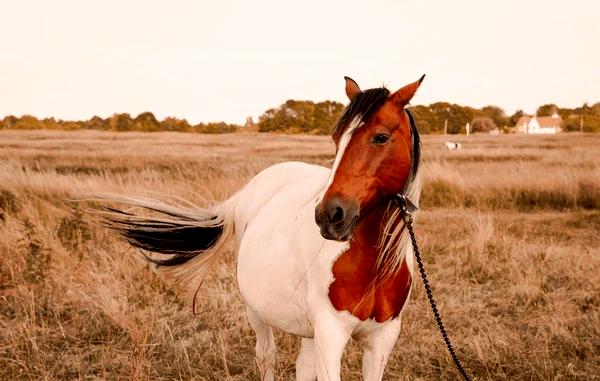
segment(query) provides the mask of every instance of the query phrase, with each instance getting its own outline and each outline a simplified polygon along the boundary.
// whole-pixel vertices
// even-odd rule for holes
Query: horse
[[[462,149],[462,144],[458,142],[453,142],[447,141],[443,143],[446,150],[458,150]]]
[[[201,282],[222,254],[229,252],[229,242],[233,241],[237,260],[237,283],[246,307],[248,320],[256,336],[256,357],[262,381],[273,381],[276,352],[273,329],[302,337],[296,364],[296,380],[339,380],[342,354],[350,338],[365,340],[362,366],[363,380],[381,380],[387,361],[400,333],[401,315],[410,297],[413,274],[413,251],[397,198],[401,194],[414,206],[418,205],[420,194],[419,168],[420,154],[420,139],[413,117],[407,107],[425,76],[418,80],[392,93],[385,87],[362,90],[354,80],[345,76],[345,92],[350,101],[333,129],[332,138],[336,148],[335,160],[331,169],[299,162],[287,162],[274,165],[257,174],[240,190],[228,199],[205,208],[168,204],[148,198],[112,195],[99,196],[98,200],[106,202],[105,223],[143,253],[143,257],[165,276],[180,282]],[[113,203],[123,203],[123,208],[112,207]]]

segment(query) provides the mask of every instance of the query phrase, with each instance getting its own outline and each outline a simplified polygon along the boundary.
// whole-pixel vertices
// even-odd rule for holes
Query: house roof
[[[516,127],[528,125],[529,122],[532,118],[532,116],[526,115],[520,117],[516,124]]]
[[[559,115],[558,117],[551,116],[535,116],[535,118],[538,123],[540,127],[559,127],[562,120]],[[527,126],[534,117],[529,115],[525,115],[520,117],[516,124],[516,127]]]
[[[561,122],[561,117],[545,116],[543,117],[536,117],[536,119],[540,127],[559,127]]]

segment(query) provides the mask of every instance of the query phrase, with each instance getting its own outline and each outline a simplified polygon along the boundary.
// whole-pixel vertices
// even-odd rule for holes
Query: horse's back
[[[269,167],[259,173],[241,190],[235,212],[235,220],[236,226],[247,226],[264,206],[275,196],[279,193],[286,192],[286,197],[294,196],[303,198],[313,194],[317,195],[325,184],[330,170],[322,166],[312,165],[300,162],[284,162]],[[237,234],[238,239],[242,237]]]

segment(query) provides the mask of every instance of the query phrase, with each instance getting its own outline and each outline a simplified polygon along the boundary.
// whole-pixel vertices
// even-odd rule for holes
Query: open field
[[[254,341],[236,285],[233,256],[227,256],[204,284],[198,301],[197,316],[192,315],[189,295],[160,281],[135,255],[135,251],[106,230],[95,225],[82,206],[67,201],[68,196],[94,192],[116,192],[165,198],[181,197],[201,205],[228,197],[264,167],[281,161],[298,160],[327,165],[333,157],[333,145],[328,137],[245,134],[209,135],[174,133],[133,133],[34,131],[0,131],[0,379],[63,380],[77,379],[186,380],[254,380],[258,377],[254,360]],[[441,148],[444,137],[424,136],[424,189],[416,230],[435,295],[452,338],[467,368],[480,380],[600,380],[600,135],[569,134],[552,136],[476,136],[456,138],[465,149],[448,153]],[[386,371],[385,380],[427,380],[456,379],[456,374],[434,322],[419,279],[414,283],[411,303],[404,314],[402,332]],[[279,351],[278,373],[281,380],[292,380],[299,339],[281,334],[276,337]],[[360,380],[360,346],[351,343],[343,362],[343,380]]]

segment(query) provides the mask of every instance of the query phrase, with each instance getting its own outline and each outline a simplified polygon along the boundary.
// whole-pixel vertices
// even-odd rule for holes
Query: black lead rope
[[[466,372],[463,366],[455,352],[454,348],[449,338],[433,296],[432,292],[419,251],[412,225],[413,221],[412,213],[418,208],[403,194],[398,194],[396,197],[396,201],[399,205],[402,211],[404,220],[409,232],[414,252],[418,265],[421,276],[431,308],[441,334],[454,363],[465,381],[471,381],[470,377]]]

